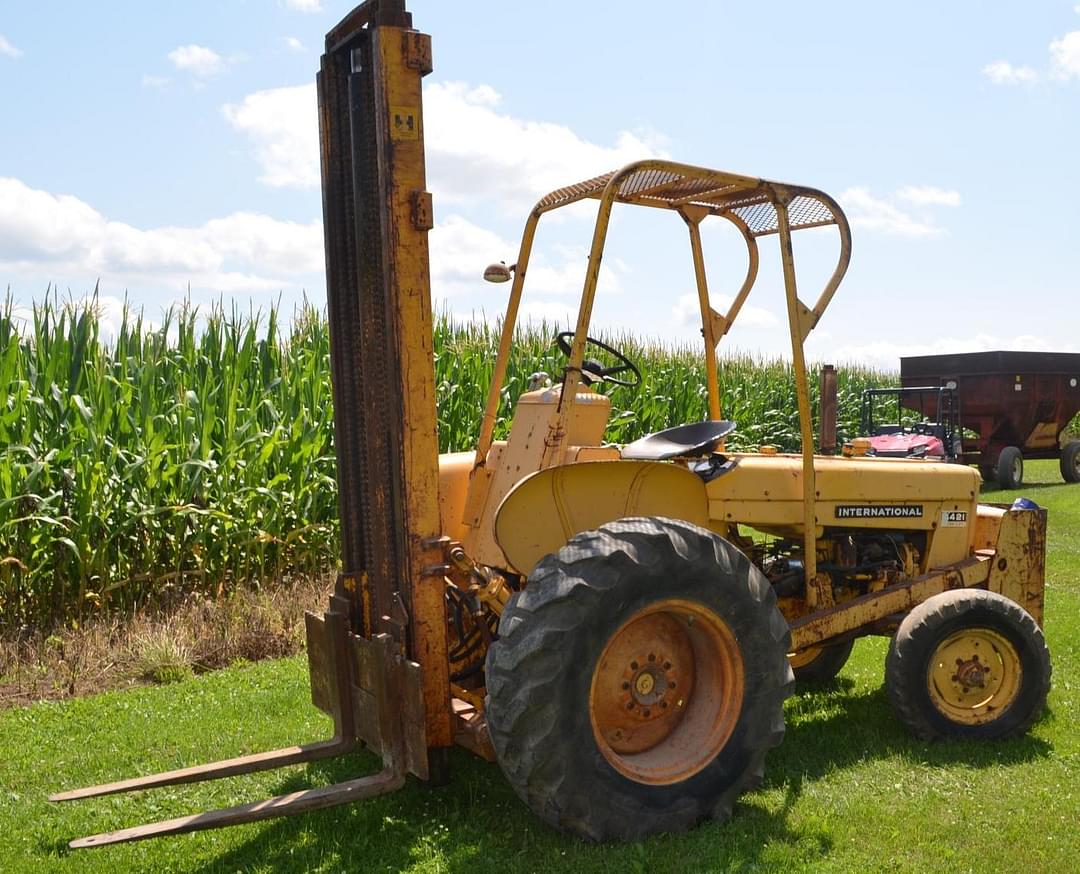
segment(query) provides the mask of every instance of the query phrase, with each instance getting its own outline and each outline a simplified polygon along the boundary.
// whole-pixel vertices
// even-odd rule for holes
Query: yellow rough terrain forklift
[[[764,755],[784,737],[783,703],[796,681],[833,676],[862,634],[890,635],[884,679],[898,718],[919,737],[999,738],[1025,732],[1045,706],[1051,667],[1042,632],[1045,512],[978,504],[979,476],[973,469],[913,460],[816,455],[803,345],[842,281],[850,255],[849,225],[835,200],[815,189],[659,160],[645,160],[545,195],[529,215],[515,265],[489,267],[487,276],[513,281],[477,450],[439,457],[427,237],[434,218],[425,179],[421,78],[432,69],[430,39],[413,28],[402,0],[367,0],[329,33],[318,79],[327,270],[343,563],[327,613],[307,618],[312,699],[334,719],[335,735],[327,741],[59,794],[65,800],[222,777],[342,754],[362,744],[382,755],[383,770],[348,782],[73,841],[86,847],[283,816],[399,789],[409,774],[438,783],[447,780],[447,749],[456,743],[497,762],[525,804],[550,824],[592,840],[626,840],[730,815],[737,796],[761,780]],[[616,207],[649,207],[686,225],[699,298],[710,420],[673,428],[620,447],[603,442],[612,404],[595,383],[639,383],[639,369],[624,355],[587,334],[610,217]],[[736,426],[721,417],[716,350],[756,283],[759,238],[778,235],[798,399],[802,452],[727,452],[724,440]],[[596,204],[596,220],[575,330],[557,338],[568,360],[560,381],[522,394],[506,441],[492,439],[537,224],[544,215],[587,199]],[[724,314],[710,304],[700,230],[706,219],[730,223],[747,244],[748,274]],[[839,236],[838,265],[812,308],[798,297],[791,234],[826,226]]]

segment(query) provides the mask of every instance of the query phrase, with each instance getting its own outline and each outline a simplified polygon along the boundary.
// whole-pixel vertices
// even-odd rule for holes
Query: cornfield
[[[0,315],[0,629],[48,626],[106,609],[123,609],[189,592],[212,597],[238,585],[265,585],[289,576],[322,572],[337,556],[337,513],[328,327],[323,313],[308,305],[284,321],[276,307],[263,314],[173,307],[155,325],[127,310],[114,336],[104,339],[93,302],[78,307],[49,296],[21,318],[9,297]],[[645,379],[639,390],[612,390],[614,412],[606,439],[623,443],[653,431],[707,417],[703,365],[699,350],[644,344],[630,335],[605,338],[639,364]],[[475,445],[499,328],[438,317],[435,336],[440,450],[463,450]],[[742,356],[722,360],[723,413],[740,424],[730,449],[768,442],[789,450],[798,446],[794,377],[786,362]],[[505,436],[514,402],[532,373],[543,370],[557,378],[564,359],[552,346],[553,325],[533,325],[519,331],[502,400],[497,436]],[[849,367],[840,370],[840,436],[856,433],[859,395],[866,385],[892,383],[896,375]]]

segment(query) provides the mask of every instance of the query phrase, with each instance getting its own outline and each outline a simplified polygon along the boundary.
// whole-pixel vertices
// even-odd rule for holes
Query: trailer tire
[[[1051,666],[1045,639],[1034,618],[1015,602],[998,593],[973,589],[959,589],[937,594],[915,608],[904,619],[892,641],[886,660],[886,690],[898,718],[915,736],[930,740],[946,738],[981,739],[1007,738],[1025,733],[1042,713],[1050,686]]]
[[[1023,457],[1020,449],[1014,446],[1008,446],[1001,450],[996,465],[996,477],[1000,488],[1008,490],[1019,488],[1022,484],[1023,478]]]
[[[513,594],[501,617],[498,639],[489,648],[486,665],[488,728],[499,765],[517,794],[547,823],[590,840],[637,840],[646,835],[690,828],[707,816],[728,819],[738,794],[761,783],[765,753],[784,736],[783,702],[795,684],[787,656],[791,634],[767,579],[740,550],[713,533],[686,522],[657,517],[622,519],[580,534],[536,564],[523,591]]]
[[[1066,444],[1061,453],[1060,464],[1061,473],[1065,482],[1072,483],[1080,482],[1080,441],[1071,441]]]
[[[828,683],[836,677],[849,659],[854,646],[854,638],[848,641],[834,644],[817,646],[801,652],[789,654],[795,678],[797,689]]]
[[[996,480],[996,468],[992,465],[979,465],[978,469],[984,483],[989,483]]]

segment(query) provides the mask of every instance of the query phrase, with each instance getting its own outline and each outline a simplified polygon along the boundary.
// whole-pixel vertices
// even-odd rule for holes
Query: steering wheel
[[[595,360],[586,359],[582,365],[582,373],[615,385],[633,388],[640,386],[642,379],[639,369],[626,355],[606,344],[591,337],[586,337],[586,346],[591,345],[606,352],[616,359],[618,363],[610,367],[605,367]],[[556,342],[558,347],[567,357],[571,356],[571,343],[574,337],[574,331],[565,331],[557,335]],[[615,374],[628,373],[633,374],[633,379],[616,379]]]

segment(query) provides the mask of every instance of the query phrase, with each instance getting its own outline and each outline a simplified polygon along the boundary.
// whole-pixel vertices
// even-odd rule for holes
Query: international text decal
[[[923,518],[923,505],[912,505],[898,504],[896,505],[840,505],[836,507],[836,518],[843,519],[862,518],[866,519],[885,518]]]

